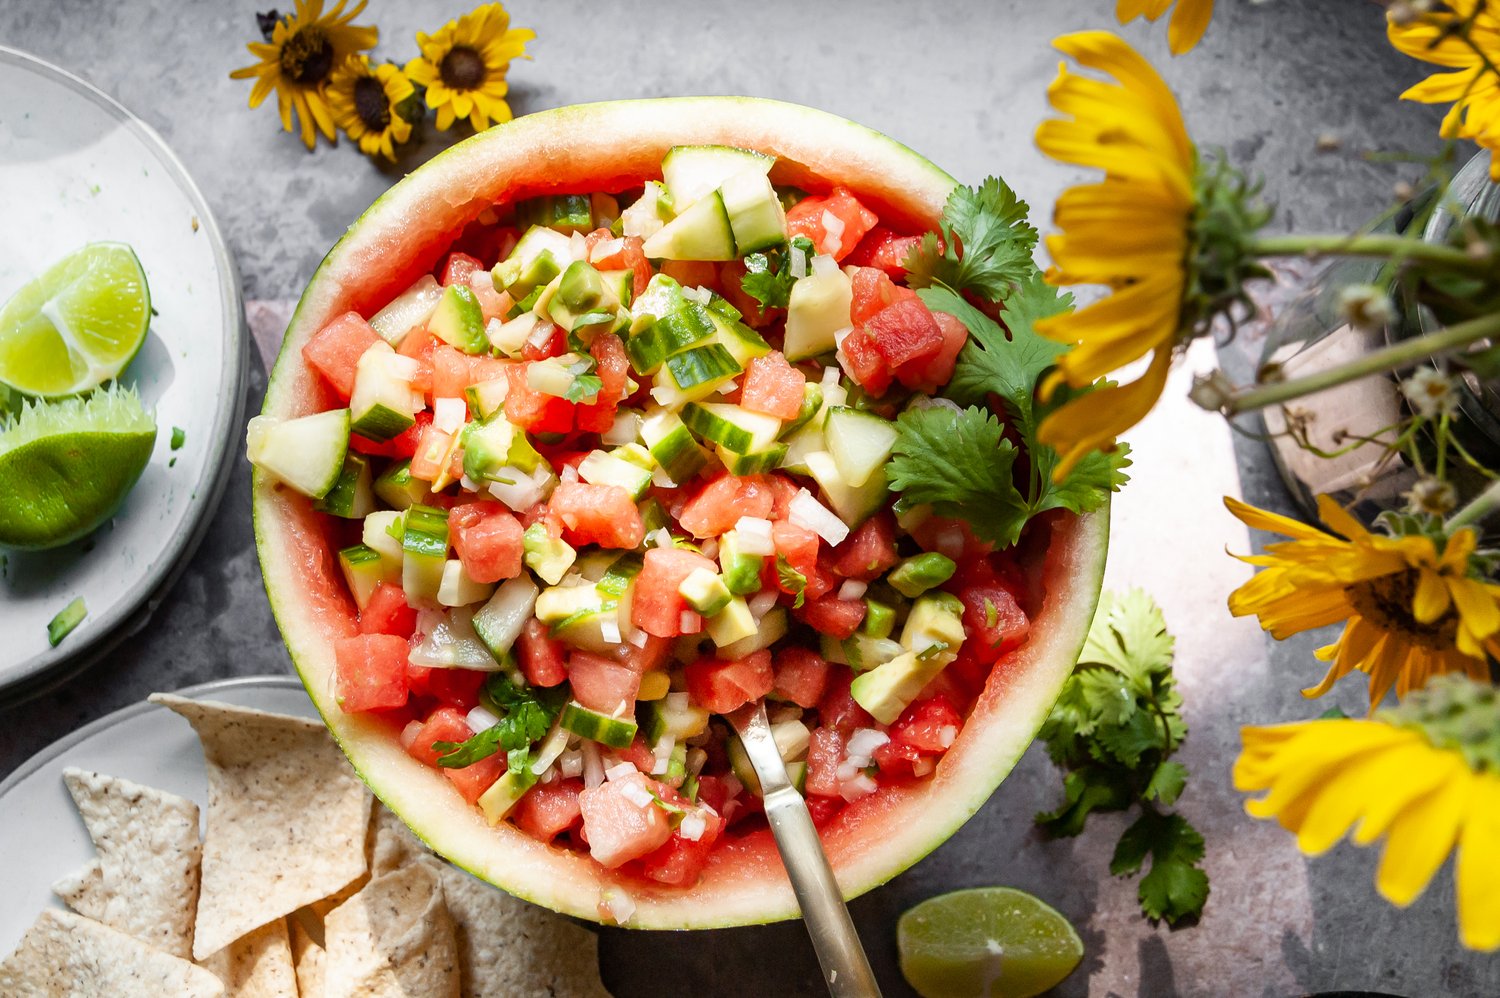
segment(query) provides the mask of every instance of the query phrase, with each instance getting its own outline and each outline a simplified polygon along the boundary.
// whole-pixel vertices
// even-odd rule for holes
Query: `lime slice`
[[[901,970],[912,987],[925,998],[1028,998],[1052,988],[1070,974],[1083,957],[1083,946],[1075,930],[1065,917],[1032,895],[1012,888],[991,887],[957,891],[924,901],[904,913],[898,921],[897,936]]]
[[[118,376],[136,354],[145,338],[151,314],[150,297],[145,274],[131,247],[120,243],[93,243],[73,252],[15,293],[0,311],[0,382],[31,396],[55,398],[84,392]]]
[[[0,421],[0,546],[35,549],[55,547],[83,536],[108,518],[138,480],[152,453],[156,434],[155,419],[144,410],[134,390],[114,386],[86,397],[52,402],[27,403],[17,418]]]

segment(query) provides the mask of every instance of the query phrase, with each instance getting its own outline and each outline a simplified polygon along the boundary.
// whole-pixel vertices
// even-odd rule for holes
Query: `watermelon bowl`
[[[730,145],[775,155],[771,180],[816,192],[841,184],[892,223],[914,232],[935,228],[955,180],[918,154],[879,133],[827,113],[791,104],[751,98],[672,98],[572,106],[526,116],[463,141],[413,172],[375,202],[328,253],[302,295],[272,374],[262,413],[288,419],[342,405],[302,360],[302,348],[319,329],[351,309],[367,316],[438,265],[467,226],[492,207],[547,193],[623,191],[658,176],[663,155],[674,145]],[[335,641],[357,630],[357,617],[338,564],[336,530],[310,502],[257,469],[252,490],[255,533],[268,598],[297,671],[330,730],[375,795],[445,859],[515,896],[576,917],[600,922],[609,914],[608,898],[627,893],[632,905],[628,928],[693,929],[761,923],[796,917],[799,910],[769,832],[764,828],[718,842],[699,881],[673,888],[597,864],[589,855],[541,842],[503,821],[493,828],[440,772],[404,751],[397,727],[372,713],[346,713],[335,698]],[[1026,566],[1038,595],[1029,639],[996,664],[956,740],[928,779],[887,785],[845,807],[822,830],[825,847],[846,896],[859,895],[899,874],[941,844],[984,804],[1032,741],[1080,652],[1099,597],[1108,537],[1108,507],[1091,515],[1052,518]]]

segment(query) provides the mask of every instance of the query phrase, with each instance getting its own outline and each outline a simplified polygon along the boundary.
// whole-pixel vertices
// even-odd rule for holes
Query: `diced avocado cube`
[[[915,598],[948,580],[956,570],[956,565],[949,557],[937,552],[925,552],[905,559],[892,569],[887,578],[887,582],[900,593],[910,598]]]
[[[594,227],[591,201],[588,195],[570,194],[556,194],[527,199],[516,204],[516,216],[519,223],[545,227],[567,233],[591,231]]]
[[[508,258],[497,265],[493,272],[493,279],[497,289],[507,291],[519,304],[537,288],[548,284],[561,273],[563,265],[571,259],[571,249],[569,237],[544,226],[533,226],[524,233]]]
[[[901,644],[889,638],[879,638],[858,633],[843,641],[839,644],[844,662],[857,672],[867,671],[877,667],[894,658],[906,650]]]
[[[758,629],[749,635],[731,643],[717,646],[715,656],[722,660],[738,660],[764,648],[769,647],[786,635],[788,628],[788,618],[786,608],[777,606],[771,609],[759,622]],[[711,621],[710,625],[726,616],[727,611]]]
[[[706,618],[712,618],[724,610],[734,598],[720,576],[707,568],[698,568],[689,574],[679,585],[679,593],[693,609]]]
[[[474,482],[489,481],[502,481],[506,479],[505,468],[517,470],[530,474],[545,461],[527,439],[525,433],[507,420],[502,412],[496,412],[482,422],[469,423],[463,434],[464,475]]]
[[[509,388],[509,377],[502,377],[469,385],[463,393],[473,418],[480,420],[488,419],[501,409]]]
[[[478,799],[479,806],[488,824],[496,827],[509,814],[524,795],[536,782],[537,777],[528,766],[519,770],[508,769]]]
[[[542,523],[534,523],[523,533],[523,559],[526,565],[548,584],[556,586],[576,559],[576,551],[566,542],[559,538],[553,538]]]
[[[451,285],[446,287],[428,323],[428,331],[450,345],[469,354],[488,353],[490,345],[485,333],[485,325],[481,307],[472,290],[466,285]]]
[[[965,639],[965,633],[961,619],[963,607],[957,598],[945,592],[932,592],[922,596],[914,603],[903,628],[900,641],[903,647],[918,655],[929,654],[933,648],[950,656],[956,654]]]
[[[894,723],[906,707],[919,695],[921,691],[952,659],[952,655],[940,654],[923,659],[913,652],[907,651],[869,671],[857,675],[852,682],[850,691],[853,699],[883,725]]]
[[[637,702],[646,702],[660,700],[670,692],[670,676],[663,670],[651,670],[642,675],[637,694]]]
[[[747,602],[741,597],[734,597],[718,614],[706,620],[704,628],[717,647],[722,648],[756,635],[758,631],[757,623],[750,611]]]
[[[861,624],[861,633],[874,638],[888,638],[893,631],[896,614],[895,608],[881,601],[866,597],[864,601],[866,606],[866,615]]]

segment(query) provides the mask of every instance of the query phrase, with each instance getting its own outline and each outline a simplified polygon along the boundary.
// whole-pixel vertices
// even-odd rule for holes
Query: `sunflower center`
[[[444,84],[453,90],[469,90],[476,89],[482,85],[486,77],[486,66],[480,54],[472,47],[459,45],[453,47],[443,58],[439,67],[440,76]]]
[[[333,68],[334,50],[321,28],[314,25],[298,29],[286,42],[280,54],[280,65],[283,73],[297,83],[306,86],[315,86],[325,82]]]
[[[1432,623],[1422,623],[1415,618],[1412,608],[1420,573],[1416,568],[1351,585],[1345,589],[1348,598],[1359,614],[1385,630],[1399,632],[1411,641],[1431,648],[1450,649],[1454,646],[1459,618],[1453,607]]]
[[[384,132],[391,120],[390,104],[382,84],[374,77],[362,77],[354,83],[353,96],[354,106],[360,120],[371,132]]]

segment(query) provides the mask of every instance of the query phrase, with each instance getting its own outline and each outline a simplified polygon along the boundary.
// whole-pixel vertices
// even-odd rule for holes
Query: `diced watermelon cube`
[[[613,869],[654,851],[671,837],[672,829],[667,813],[651,799],[643,805],[633,798],[655,793],[655,784],[644,775],[636,772],[582,791],[579,795],[579,803],[591,855],[604,867]]]
[[[788,363],[781,352],[773,351],[768,355],[751,359],[744,379],[740,404],[747,409],[768,414],[787,421],[797,418],[801,408],[806,376]]]
[[[630,668],[611,659],[588,652],[575,650],[567,657],[567,675],[572,687],[573,696],[582,706],[607,715],[613,715],[623,707],[626,714],[632,712],[639,692],[641,675]]]
[[[413,388],[431,397],[432,385],[432,353],[443,341],[424,330],[418,329],[411,332],[403,339],[397,349],[398,353],[418,361],[418,372],[413,381]]]
[[[876,347],[874,338],[870,332],[861,327],[857,327],[847,335],[839,349],[842,365],[847,375],[873,396],[880,396],[887,390],[893,378],[890,366]]]
[[[638,509],[629,492],[617,485],[597,485],[580,482],[562,482],[554,490],[548,501],[550,511],[561,520],[567,530],[567,539],[576,547],[590,543],[613,549],[635,549],[644,540],[645,528]]]
[[[900,300],[886,307],[862,324],[866,332],[872,337],[875,348],[893,370],[915,361],[926,361],[936,356],[945,343],[945,338],[932,313],[921,300]]]
[[[891,513],[883,510],[859,525],[834,551],[833,571],[841,577],[869,582],[881,576],[899,560],[896,545],[896,523]]]
[[[507,767],[507,758],[505,752],[497,752],[466,767],[458,768],[443,768],[442,772],[456,787],[468,803],[473,804],[503,775]]]
[[[714,713],[728,713],[771,692],[775,680],[770,650],[762,649],[742,659],[727,661],[709,657],[702,658],[686,666],[685,675],[687,690],[692,701]]]
[[[868,712],[855,701],[849,689],[854,678],[852,671],[846,667],[831,665],[825,694],[819,704],[819,716],[824,725],[845,732],[860,728],[873,726],[874,720]]]
[[[469,577],[478,583],[489,583],[516,577],[521,573],[523,556],[523,529],[514,515],[500,503],[486,500],[456,506],[449,512],[449,524],[453,546]]]
[[[565,663],[565,647],[562,641],[550,637],[546,625],[534,617],[528,619],[517,641],[519,665],[529,685],[543,687],[557,686],[567,678]]]
[[[525,793],[510,816],[518,827],[536,839],[549,843],[559,835],[581,825],[582,815],[579,799],[584,784],[579,778],[556,780],[550,783],[538,783]]]
[[[842,640],[853,635],[863,620],[866,612],[866,606],[862,600],[843,600],[834,595],[826,595],[819,598],[805,602],[803,606],[793,611],[797,617],[821,634],[826,634]]]
[[[535,342],[530,338],[523,344],[521,357],[524,361],[537,361],[559,356],[568,351],[567,331],[560,326],[552,325],[550,335],[545,341]]]
[[[813,531],[785,520],[775,520],[772,526],[772,538],[779,561],[783,558],[788,566],[805,580],[802,591],[805,599],[813,599],[822,593],[814,592],[820,539]],[[772,577],[784,592],[792,593],[796,587],[793,580],[781,580],[773,568],[769,568]]]
[[[319,372],[338,393],[341,399],[348,400],[352,394],[358,360],[368,348],[382,339],[358,312],[349,311],[335,318],[311,337],[302,349],[304,359],[313,369]]]
[[[822,829],[843,809],[846,803],[841,796],[808,796],[806,802],[809,812],[815,827]]]
[[[771,696],[811,709],[819,705],[826,688],[829,665],[815,650],[803,646],[791,645],[782,648],[776,653],[774,668],[774,683]]]
[[[805,794],[809,797],[840,797],[837,770],[843,758],[845,745],[843,736],[835,729],[828,727],[819,727],[812,732],[809,744],[807,762],[808,767],[804,787]]]
[[[731,529],[742,516],[767,518],[772,510],[774,495],[766,478],[762,476],[737,476],[726,474],[709,483],[685,505],[679,516],[679,525],[694,537],[701,539],[718,536]]]
[[[699,553],[680,548],[651,548],[645,552],[642,569],[636,577],[631,606],[632,624],[649,634],[662,638],[678,637],[681,632],[682,615],[687,606],[678,589],[682,581],[698,567],[717,572],[716,564]]]
[[[966,638],[964,647],[980,662],[992,663],[1023,643],[1029,634],[1030,621],[1010,590],[1000,585],[975,585],[962,590],[957,594],[964,605],[963,622]]]
[[[878,216],[863,205],[846,187],[836,187],[829,195],[807,197],[787,211],[787,226],[789,238],[801,235],[808,237],[820,253],[832,255],[836,260],[842,261],[878,222]],[[825,215],[831,215],[842,229],[831,230]]]
[[[458,743],[466,740],[474,734],[467,724],[464,712],[452,706],[443,706],[433,711],[423,723],[412,741],[407,746],[407,753],[429,766],[437,766],[439,758],[444,753],[433,747],[437,742]]]
[[[596,362],[595,374],[600,378],[601,386],[595,402],[578,405],[576,412],[577,429],[602,434],[612,426],[620,401],[625,397],[629,367],[628,356],[620,338],[612,334],[599,334],[589,349]]]
[[[490,271],[481,269],[471,275],[468,285],[480,306],[482,315],[487,324],[492,318],[503,320],[514,303],[510,295],[495,288],[493,278]]]
[[[902,235],[889,228],[878,225],[869,231],[846,259],[847,264],[860,267],[878,268],[892,278],[898,280],[904,279],[907,274],[905,262],[911,253],[920,247],[924,237],[920,235]],[[941,251],[942,241],[939,235],[939,250]]]
[[[418,612],[407,604],[405,592],[401,587],[383,581],[378,583],[365,608],[359,615],[359,626],[361,634],[379,634],[394,635],[408,640],[415,630]]]
[[[907,300],[914,301],[919,300],[917,294],[909,288],[895,284],[885,272],[869,267],[858,267],[851,277],[852,300],[851,305],[851,324],[863,327],[877,314],[896,302]]]
[[[397,708],[406,704],[409,693],[406,678],[408,643],[406,639],[392,634],[372,633],[336,639],[334,644],[336,663],[336,697],[342,709],[347,713]]]
[[[466,712],[479,702],[479,692],[489,674],[475,670],[455,668],[423,667],[407,663],[407,682],[413,696],[428,697],[442,704],[455,707]]]
[[[573,429],[574,405],[562,398],[535,391],[528,385],[526,373],[529,363],[507,365],[506,372],[510,380],[505,402],[505,417],[515,425],[530,432],[565,433]]]
[[[474,273],[484,269],[482,262],[474,257],[462,252],[455,252],[449,254],[445,261],[440,277],[440,283],[445,286],[456,285],[468,285]]]
[[[934,312],[933,316],[943,336],[943,343],[935,354],[927,358],[918,358],[899,368],[896,373],[902,384],[910,388],[934,391],[947,383],[952,376],[958,355],[968,339],[968,330],[959,319],[944,312]]]
[[[671,277],[684,287],[704,287],[714,290],[718,290],[718,269],[716,264],[703,261],[689,261],[663,260],[660,266],[661,273]]]
[[[639,295],[645,291],[653,272],[649,262],[643,251],[643,240],[636,236],[626,236],[621,239],[621,248],[607,255],[595,256],[595,248],[602,244],[613,241],[615,237],[608,229],[597,229],[586,237],[587,260],[599,271],[615,271],[628,269],[633,271],[633,295]]]
[[[951,745],[962,725],[962,716],[946,696],[937,696],[912,702],[889,729],[890,740],[875,750],[873,759],[882,772],[902,776],[913,776],[913,764],[923,759],[931,759],[943,755]]]
[[[689,839],[682,834],[680,824],[669,840],[656,850],[642,858],[642,871],[647,878],[673,886],[688,886],[697,882],[708,862],[709,857],[726,824],[720,815],[708,807],[693,808],[692,813],[701,816],[704,826],[697,840]]]

